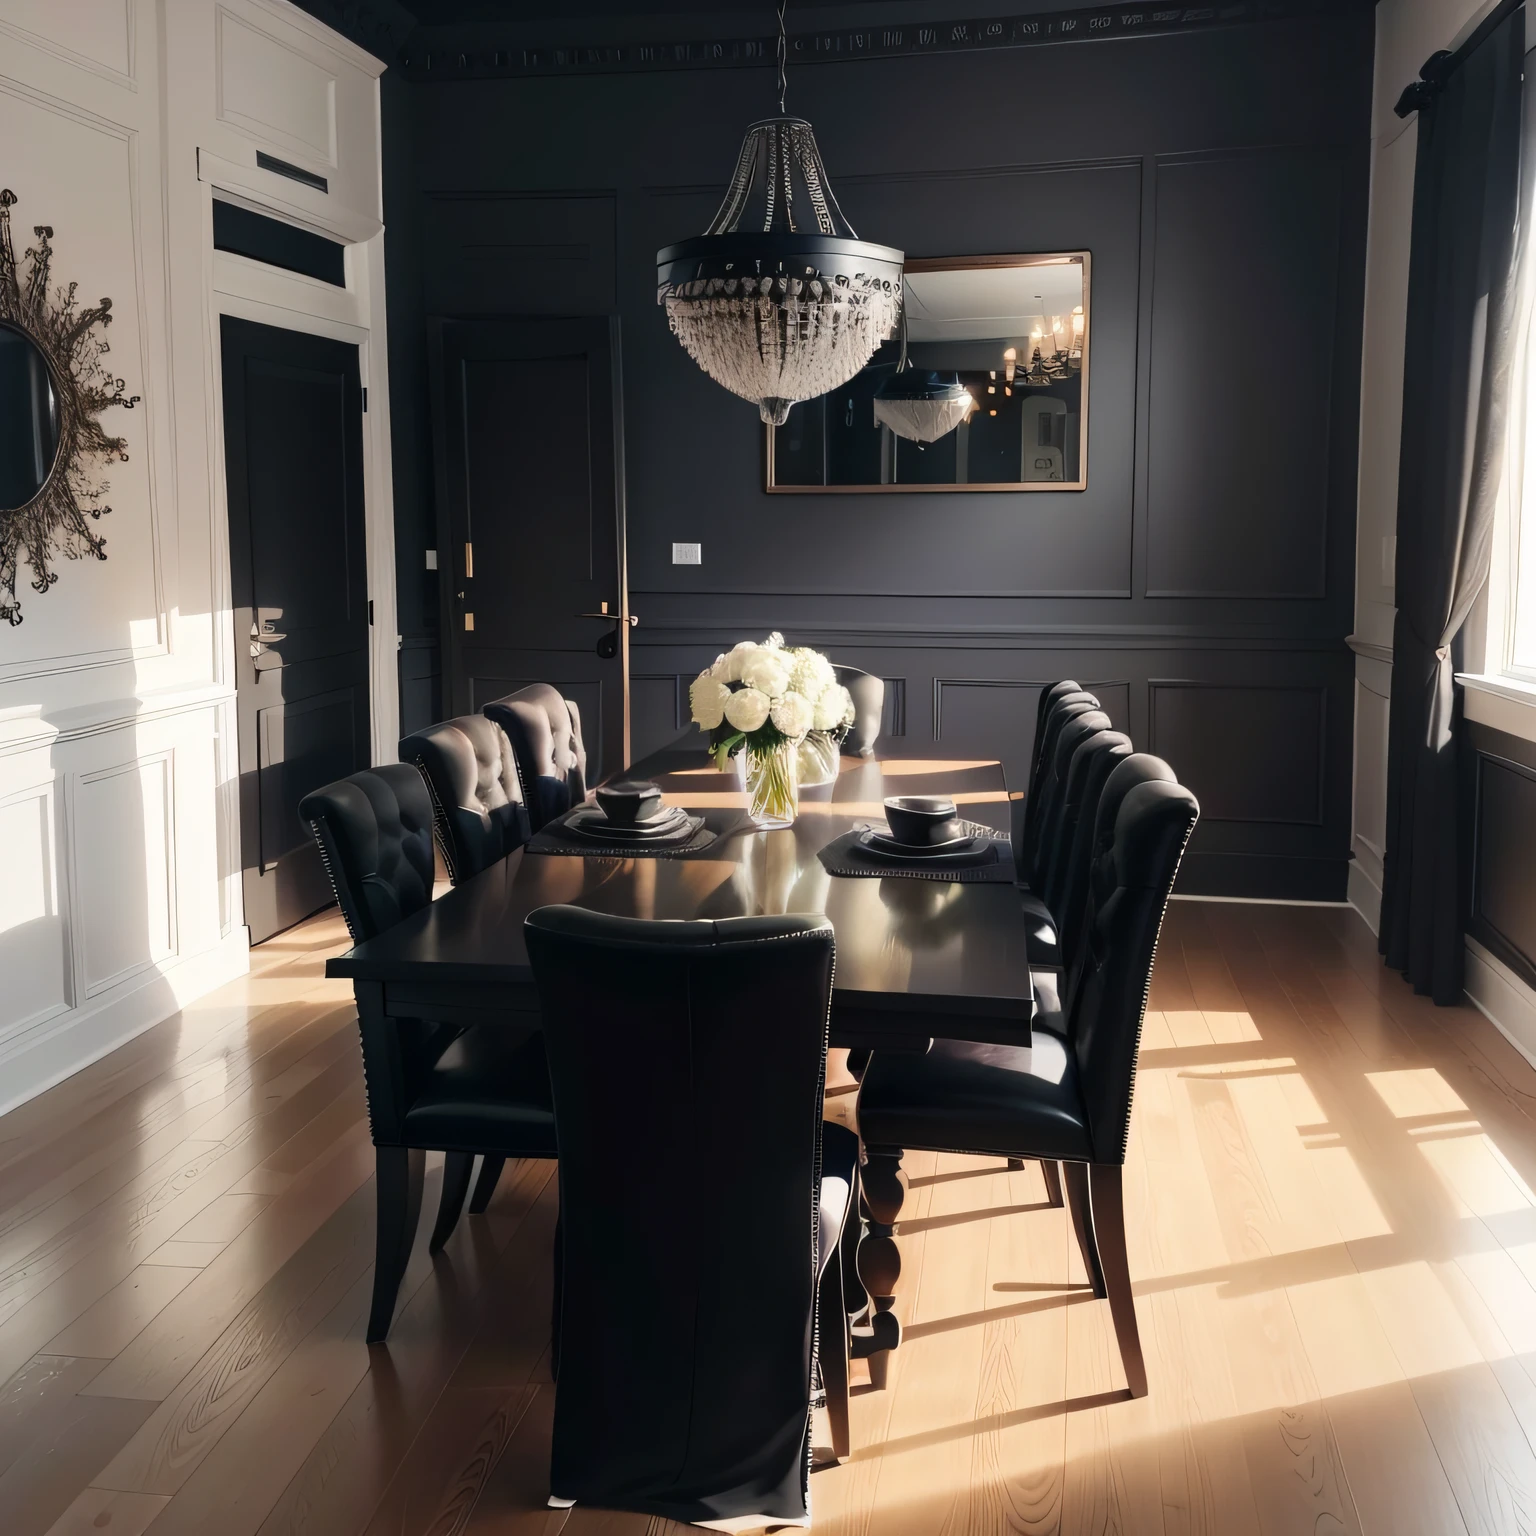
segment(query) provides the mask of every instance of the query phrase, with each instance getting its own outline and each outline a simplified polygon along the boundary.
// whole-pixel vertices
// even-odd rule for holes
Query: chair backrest
[[[298,814],[314,836],[351,935],[358,943],[374,937],[431,902],[434,866],[432,805],[422,773],[412,764],[397,763],[364,770],[305,795]]]
[[[1136,763],[1135,756],[1122,762],[1109,779],[1118,794],[1101,796],[1095,839],[1109,848],[1094,870],[1086,920],[1084,948],[1069,1015],[1070,1044],[1076,1059],[1095,1163],[1124,1162],[1140,1035],[1160,927],[1181,859],[1199,816],[1198,801],[1184,786],[1157,779],[1141,780],[1122,795],[1114,781]]]
[[[1032,749],[1031,769],[1028,790],[1032,797],[1039,773],[1044,741],[1046,723],[1055,705],[1069,694],[1083,692],[1079,684],[1073,679],[1063,679],[1042,689],[1037,706],[1037,714]]]
[[[1098,699],[1086,691],[1079,690],[1060,696],[1047,712],[1035,748],[1036,763],[1025,808],[1022,846],[1015,848],[1015,860],[1022,874],[1027,875],[1034,867],[1040,830],[1044,798],[1043,785],[1060,731],[1069,720],[1083,713],[1100,708]]]
[[[1056,918],[1063,974],[1071,977],[1082,945],[1084,911],[1094,863],[1096,818],[1106,784],[1118,765],[1134,753],[1130,739],[1117,731],[1097,733],[1081,745],[1074,757],[1068,785],[1068,798],[1076,797],[1077,809],[1070,840],[1060,855],[1059,880],[1051,910]]]
[[[1042,856],[1047,878],[1035,888],[1057,919],[1058,934],[1069,916],[1065,900],[1072,872],[1071,863],[1077,832],[1086,807],[1091,820],[1097,804],[1097,796],[1091,806],[1086,806],[1086,796],[1094,768],[1101,758],[1107,759],[1098,780],[1100,790],[1112,764],[1132,754],[1134,749],[1129,737],[1112,729],[1100,729],[1073,743],[1065,731],[1058,745],[1057,781],[1060,791],[1053,825],[1047,827],[1042,842]],[[1083,715],[1076,724],[1092,717]]]
[[[532,833],[585,799],[587,758],[583,742],[579,708],[548,684],[536,683],[483,706],[482,713],[501,727],[509,738]]]
[[[562,1319],[550,1487],[561,1498],[665,1514],[679,1521],[724,1519],[795,1505],[804,1498],[815,1298],[814,1254],[825,1058],[834,953],[832,927],[824,918],[792,915],[699,922],[650,922],[552,906],[531,913],[524,932],[544,1017],[560,1155],[559,1315]]]
[[[853,755],[870,756],[877,741],[882,720],[885,685],[883,679],[851,666],[834,665],[833,670],[838,682],[848,689],[854,705],[855,719],[843,744],[843,751]]]
[[[528,820],[509,740],[502,727],[482,714],[448,720],[406,737],[399,744],[401,761],[414,764],[424,775],[432,798],[437,834],[451,881],[457,884],[495,863],[524,843],[529,835]]]
[[[1067,773],[1075,749],[1095,733],[1111,729],[1111,721],[1103,710],[1068,706],[1052,719],[1060,722],[1049,743],[1036,790],[1037,816],[1031,862],[1027,867],[1031,888],[1043,896],[1051,876],[1050,861],[1060,820]]]

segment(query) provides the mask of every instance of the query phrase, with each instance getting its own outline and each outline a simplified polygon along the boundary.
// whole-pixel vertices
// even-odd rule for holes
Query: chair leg
[[[1090,1165],[1088,1171],[1103,1269],[1114,1326],[1130,1393],[1133,1398],[1145,1397],[1148,1390],[1146,1373],[1130,1280],[1126,1242],[1123,1202],[1122,1169],[1121,1165]]]
[[[1040,1162],[1046,1189],[1048,1202],[1051,1207],[1060,1208],[1064,1203],[1060,1164],[1053,1160],[1045,1159]]]
[[[487,1208],[494,1193],[505,1162],[505,1158],[486,1155],[483,1159],[480,1173],[476,1181],[469,1207],[471,1215],[482,1214]]]
[[[858,1317],[870,1306],[870,1299],[858,1275],[858,1255],[863,1236],[862,1199],[858,1180],[850,1196],[849,1210],[842,1229],[839,1258],[842,1268],[843,1301],[845,1310],[850,1319]]]
[[[1091,1200],[1088,1164],[1068,1162],[1063,1165],[1068,1202],[1079,1247],[1087,1275],[1092,1285],[1095,1296],[1102,1298],[1107,1295]]]
[[[841,1249],[831,1255],[823,1271],[818,1297],[818,1330],[820,1371],[831,1433],[833,1454],[838,1461],[846,1460],[850,1450],[849,1427],[849,1330],[843,1290],[842,1254]]]
[[[373,1296],[366,1338],[369,1344],[384,1340],[390,1328],[399,1287],[410,1254],[419,1219],[422,1193],[424,1154],[419,1148],[377,1147],[376,1156],[377,1234]]]
[[[454,1229],[461,1213],[473,1170],[474,1153],[450,1152],[446,1154],[439,1211],[429,1245],[429,1252],[436,1253],[441,1250]]]
[[[868,1359],[871,1384],[877,1391],[886,1385],[890,1351],[900,1344],[900,1323],[894,1312],[894,1293],[901,1271],[900,1253],[892,1233],[908,1188],[899,1150],[868,1154],[860,1179],[863,1203],[870,1216],[858,1253],[858,1275],[872,1302],[869,1332],[855,1335],[855,1357]]]

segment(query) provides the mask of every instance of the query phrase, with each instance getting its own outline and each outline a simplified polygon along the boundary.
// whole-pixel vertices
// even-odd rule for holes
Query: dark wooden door
[[[224,424],[236,653],[241,842],[245,915],[256,943],[332,902],[332,892],[315,846],[296,811],[303,795],[370,762],[369,651],[359,354],[356,345],[226,317],[221,322]]]
[[[433,327],[433,395],[437,451],[445,690],[453,714],[476,712],[487,702],[536,680],[551,683],[580,707],[591,781],[620,767],[626,754],[623,682],[629,638],[617,622],[590,617],[604,608],[617,617],[623,600],[621,459],[616,432],[616,346],[609,319],[436,321]]]

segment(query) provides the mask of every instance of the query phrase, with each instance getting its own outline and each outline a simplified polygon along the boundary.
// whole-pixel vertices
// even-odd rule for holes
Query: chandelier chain
[[[787,40],[785,28],[785,14],[788,0],[778,0],[777,11],[778,33],[777,48],[778,93],[780,115],[784,114],[787,89]]]

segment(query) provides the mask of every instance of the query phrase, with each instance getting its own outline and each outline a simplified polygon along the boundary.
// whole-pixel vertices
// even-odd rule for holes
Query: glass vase
[[[808,733],[800,745],[798,759],[798,781],[802,788],[824,785],[836,781],[840,766],[840,744],[826,731],[812,730]]]
[[[739,778],[749,799],[749,815],[757,826],[764,829],[786,828],[792,825],[799,810],[798,744],[785,742],[767,751],[756,751],[744,746],[736,758]]]

